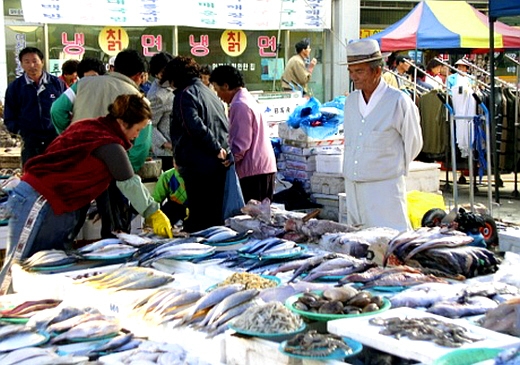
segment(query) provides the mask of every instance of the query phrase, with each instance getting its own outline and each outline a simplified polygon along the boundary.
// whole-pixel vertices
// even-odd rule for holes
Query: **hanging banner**
[[[185,26],[205,28],[227,29],[264,30],[304,30],[315,31],[331,28],[331,0],[257,0],[253,1],[237,0],[219,0],[194,2],[187,6],[176,6],[170,0],[85,0],[80,2],[69,0],[21,0],[25,22],[35,22],[51,24],[58,24],[128,26]],[[171,7],[175,6],[175,12]]]

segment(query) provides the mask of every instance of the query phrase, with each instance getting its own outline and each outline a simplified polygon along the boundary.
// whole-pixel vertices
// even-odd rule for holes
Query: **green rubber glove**
[[[166,237],[171,238],[173,237],[172,228],[170,221],[166,215],[159,209],[156,212],[149,216],[148,220],[149,220],[153,229],[153,232],[157,235]]]

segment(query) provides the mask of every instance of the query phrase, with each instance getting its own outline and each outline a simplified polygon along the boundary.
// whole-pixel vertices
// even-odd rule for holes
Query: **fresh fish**
[[[85,253],[94,251],[109,245],[118,244],[122,243],[121,239],[117,238],[107,238],[92,243],[79,248],[79,249],[75,250],[80,253]]]
[[[0,352],[10,351],[26,347],[30,347],[39,345],[44,341],[46,337],[40,333],[32,332],[19,332],[6,337],[0,338]]]
[[[212,332],[216,330],[220,326],[226,323],[230,320],[243,313],[251,306],[255,305],[255,300],[250,300],[240,304],[229,309],[225,312],[219,317],[210,324],[207,328],[207,332]]]
[[[30,257],[23,261],[22,262],[22,266],[28,266],[30,267],[38,265],[42,266],[43,265],[47,265],[61,260],[69,256],[62,250],[42,250],[37,252]]]
[[[0,363],[3,365],[16,365],[25,360],[42,355],[48,354],[50,350],[45,348],[33,347],[24,347],[26,348],[17,349],[10,352],[0,359]]]
[[[160,303],[151,313],[160,313],[167,312],[169,309],[179,307],[188,304],[194,303],[202,297],[204,294],[198,291],[191,290],[184,293],[180,293],[179,295],[175,295],[170,298],[168,298]]]
[[[430,228],[426,227],[421,227],[415,230],[407,230],[400,233],[395,237],[388,243],[388,247],[383,258],[383,267],[386,267],[388,259],[394,252],[396,249],[404,243],[409,242],[418,237],[422,234],[430,230]]]
[[[0,329],[0,339],[6,338],[15,334],[20,333],[28,332],[32,332],[31,328],[27,326],[23,326],[17,325],[11,324],[13,325],[9,325],[1,326]]]
[[[217,232],[206,238],[207,243],[213,243],[225,241],[229,240],[238,236],[238,232],[232,229],[228,228],[228,229]]]
[[[112,321],[102,320],[92,320],[87,322],[81,323],[77,325],[65,332],[51,339],[51,344],[57,343],[64,340],[72,340],[80,338],[93,338],[105,336],[113,334],[119,332],[121,328],[118,324]]]
[[[356,263],[354,265],[341,268],[330,269],[326,271],[319,271],[317,267],[313,270],[306,276],[301,280],[305,281],[313,281],[320,278],[327,276],[342,276],[349,275],[354,273],[363,272],[369,269],[377,266],[377,264],[372,262],[365,261],[365,262]]]
[[[404,261],[406,262],[412,258],[413,256],[422,251],[430,249],[434,247],[454,247],[466,245],[474,241],[471,236],[451,235],[450,236],[433,239],[426,242],[420,245],[412,250],[405,256]]]
[[[328,254],[324,255],[312,257],[307,260],[298,268],[297,268],[293,274],[293,276],[289,279],[288,283],[292,283],[293,282],[301,275],[309,271],[323,262],[327,260],[332,259],[338,257],[338,255],[336,254]]]
[[[79,315],[87,313],[98,313],[100,312],[96,309],[88,307],[86,308],[80,308],[68,306],[67,307],[63,307],[58,310],[58,308],[41,311],[31,316],[29,320],[26,325],[28,327],[35,328],[39,330],[46,330],[49,325],[60,322]]]
[[[133,309],[136,310],[147,310],[154,307],[164,298],[174,293],[179,292],[183,292],[182,288],[180,290],[168,288],[161,288],[156,290],[148,296],[145,297],[141,300],[134,304]]]
[[[232,284],[229,285],[218,287],[205,295],[196,302],[195,302],[191,308],[184,316],[179,324],[185,323],[191,320],[196,313],[203,310],[211,307],[220,302],[232,294],[244,289],[244,284]]]
[[[255,254],[272,246],[284,241],[283,239],[275,237],[270,237],[272,238],[269,238],[253,242],[242,248],[240,250],[241,253],[254,254]]]
[[[80,324],[85,322],[97,320],[101,320],[105,318],[105,316],[98,312],[99,313],[87,313],[78,315],[59,322],[49,325],[46,331],[51,333],[54,332],[58,333],[66,331]]]
[[[273,270],[269,271],[268,274],[273,276],[279,273],[281,273],[295,270],[299,268],[306,263],[308,259],[310,259],[314,257],[323,257],[321,256],[310,256],[312,257],[304,258],[299,258],[296,260],[292,260],[283,264],[278,266],[278,267]]]
[[[31,301],[27,301],[11,309],[0,311],[1,317],[19,317],[24,316],[30,313],[40,310],[53,308],[59,305],[63,301],[52,299],[42,299],[44,300]]]
[[[203,230],[191,233],[190,236],[195,237],[200,237],[207,238],[217,233],[232,230],[232,229],[226,226],[214,226]]]
[[[407,272],[411,273],[422,274],[421,270],[407,266],[396,266],[389,268],[375,267],[361,273],[356,273],[348,275],[338,281],[338,284],[344,284],[354,282],[358,282],[365,283],[372,282],[388,275],[396,273]]]
[[[365,289],[377,286],[410,286],[430,282],[444,283],[448,283],[446,279],[439,278],[433,275],[426,275],[421,273],[401,272],[396,272],[379,278],[363,284],[362,288]]]
[[[144,289],[155,288],[166,284],[173,281],[174,277],[170,275],[165,274],[163,275],[158,275],[148,276],[130,283],[125,284],[120,286],[115,289],[116,291],[123,290],[139,290]]]
[[[459,298],[459,292],[467,285],[465,284],[428,283],[426,283],[413,286],[393,295],[390,299],[393,308],[396,307],[408,307],[413,308],[422,307],[426,308],[438,302]]]
[[[443,316],[449,318],[457,318],[482,314],[484,314],[488,311],[498,307],[498,303],[489,298],[481,296],[475,296],[470,298],[465,303],[460,303],[456,301],[447,301],[436,303],[431,306],[427,309],[427,312]]]
[[[129,245],[121,244],[110,244],[112,245],[107,245],[95,250],[83,254],[83,257],[108,257],[121,255],[132,254],[136,252],[137,248]]]
[[[249,289],[247,290],[239,291],[230,295],[223,300],[212,308],[206,317],[201,324],[201,326],[209,325],[211,324],[224,313],[228,310],[244,302],[251,300],[259,294],[259,290],[255,289]]]
[[[116,237],[120,239],[120,240],[129,244],[133,246],[137,247],[148,244],[153,242],[150,238],[144,237],[138,235],[132,234],[123,233],[119,232],[121,233],[115,233]]]
[[[108,352],[121,347],[125,345],[130,342],[133,338],[133,334],[131,333],[127,333],[129,334],[125,334],[119,335],[111,339],[107,342],[106,343],[99,346],[96,346],[93,350],[93,352]]]
[[[110,352],[114,353],[115,352],[121,352],[131,350],[136,348],[140,346],[143,342],[143,340],[139,339],[132,339],[132,340],[125,344],[117,348],[112,349]]]

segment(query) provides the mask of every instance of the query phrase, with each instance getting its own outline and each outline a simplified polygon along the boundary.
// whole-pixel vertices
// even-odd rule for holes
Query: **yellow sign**
[[[368,37],[378,33],[382,31],[382,29],[360,29],[360,39]]]
[[[107,26],[100,31],[98,38],[98,42],[101,50],[110,56],[114,56],[118,54],[122,50],[127,48],[129,43],[129,38],[127,32],[123,28],[119,27],[111,26]]]
[[[222,48],[227,55],[234,57],[240,56],[245,50],[247,46],[247,37],[244,31],[238,30],[225,30],[222,34],[220,42]]]

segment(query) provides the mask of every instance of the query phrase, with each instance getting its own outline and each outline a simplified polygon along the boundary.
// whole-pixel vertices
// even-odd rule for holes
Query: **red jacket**
[[[116,143],[121,145],[126,149],[131,148],[131,143],[124,134],[118,122],[110,117],[101,117],[97,119],[88,119],[71,125],[57,138],[49,145],[44,154],[29,159],[24,167],[24,174],[21,179],[26,182],[47,199],[56,215],[74,211],[88,204],[108,188],[110,182],[113,178],[104,162],[91,154],[99,146]]]

